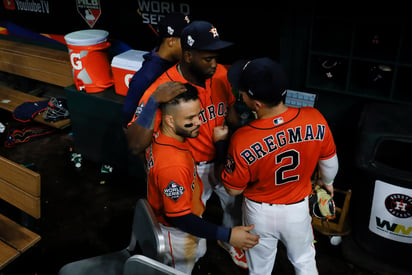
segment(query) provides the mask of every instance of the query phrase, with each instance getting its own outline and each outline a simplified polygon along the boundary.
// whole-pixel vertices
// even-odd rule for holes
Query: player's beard
[[[181,127],[177,125],[175,126],[175,131],[177,135],[187,138],[195,138],[199,135],[199,131],[200,125],[193,129],[189,130],[187,128]]]

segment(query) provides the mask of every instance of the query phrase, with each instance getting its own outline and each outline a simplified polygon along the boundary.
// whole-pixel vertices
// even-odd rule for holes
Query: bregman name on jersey
[[[291,144],[312,141],[318,140],[320,141],[324,139],[326,125],[319,124],[315,127],[310,124],[304,126],[305,130],[303,134],[301,125],[295,128],[288,128],[275,133],[276,134],[269,135],[265,137],[260,141],[254,143],[240,153],[241,157],[246,161],[248,165],[252,165],[256,160],[264,157],[268,154],[275,152],[279,148],[281,148],[287,144]]]

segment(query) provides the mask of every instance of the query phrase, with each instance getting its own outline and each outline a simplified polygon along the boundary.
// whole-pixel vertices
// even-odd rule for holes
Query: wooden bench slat
[[[58,51],[46,48],[38,47],[36,48],[40,49],[35,52],[30,52],[30,45],[26,44],[21,44],[13,48],[2,48],[0,44],[0,51],[6,55],[11,56],[11,59],[23,57],[27,60],[32,60],[35,58],[44,60],[50,63],[60,64],[61,65],[70,67],[70,60],[68,52]],[[1,38],[0,43],[1,45]]]
[[[59,86],[64,87],[69,86],[73,84],[73,80],[71,75],[64,76],[48,71],[43,71],[36,69],[26,67],[22,66],[18,63],[12,64],[13,63],[0,62],[0,70],[13,74],[33,79]]]
[[[40,210],[41,208],[40,197],[35,197],[11,184],[1,179],[0,180],[0,197],[4,200],[13,205],[32,216],[37,219],[41,216]]]
[[[40,174],[1,156],[0,157],[0,171],[1,179],[10,183],[14,185],[35,197],[39,197],[41,192],[41,179]]]
[[[68,51],[58,50],[26,43],[0,39],[0,70],[45,82],[63,87],[69,86],[73,84],[73,74]]]
[[[62,87],[66,87],[73,84],[72,68],[65,64],[55,64],[39,59],[35,59],[26,61],[27,65],[22,62],[24,58],[19,58],[18,62],[8,59],[1,58],[6,54],[2,53],[4,54],[0,54],[0,70],[6,72],[33,79],[48,83]],[[63,65],[66,67],[61,67]]]
[[[63,77],[72,78],[72,69],[71,65],[69,61],[63,62],[57,59],[53,60],[49,58],[44,58],[37,56],[33,56],[27,55],[20,53],[9,52],[0,50],[0,58],[5,64],[9,64],[10,66],[15,65],[20,65],[21,67],[25,67],[32,68],[38,70],[43,70],[50,73],[50,74],[54,73]]]
[[[0,39],[0,51],[5,52],[9,54],[16,54],[30,57],[34,57],[44,59],[52,62],[70,65],[70,60],[69,56],[68,51],[63,51],[35,45],[27,44],[29,43],[11,41]]]
[[[12,112],[20,105],[25,102],[34,102],[43,100],[47,100],[45,98],[41,98],[19,91],[4,86],[0,86],[0,108],[4,109],[8,111]],[[44,120],[41,112],[34,118],[34,121],[38,122],[45,125],[61,129],[66,127],[70,125],[70,118],[65,119],[54,122],[49,122]]]
[[[0,156],[0,199],[19,209],[37,219],[41,217],[40,184],[40,174],[39,174],[4,157]],[[10,263],[20,255],[32,247],[41,240],[40,235],[23,226],[0,213],[0,270]]]
[[[1,214],[0,215],[0,239],[21,253],[26,251],[40,241],[41,237],[37,233],[33,232],[25,227],[22,226],[12,220]]]
[[[16,108],[17,107],[24,102],[33,101],[45,100],[47,99],[37,97],[23,92],[17,91],[8,87],[2,86],[0,88],[0,108],[13,112]]]
[[[57,60],[61,62],[61,63],[65,63],[70,62],[68,52],[68,50],[63,51],[63,50],[52,49],[50,48],[26,43],[2,39],[0,39],[0,50],[11,52],[20,53],[25,53],[26,55],[37,56],[41,56],[46,59],[49,59],[54,61]]]
[[[33,78],[38,75],[40,77],[49,75],[56,78],[55,83],[56,81],[58,86],[65,87],[73,84],[72,68],[70,64],[58,63],[42,59],[30,58],[30,57],[18,55],[14,56],[8,54],[0,51],[1,69],[8,72],[23,75],[27,75],[31,73],[32,78],[42,81],[41,79]],[[50,79],[43,82],[52,83]],[[24,70],[23,72],[19,72],[16,70]],[[61,81],[64,85],[58,85]],[[61,77],[61,80],[56,79]]]
[[[8,245],[2,241],[0,241],[0,270],[3,269],[6,265],[10,263],[20,255],[20,252],[13,248]]]

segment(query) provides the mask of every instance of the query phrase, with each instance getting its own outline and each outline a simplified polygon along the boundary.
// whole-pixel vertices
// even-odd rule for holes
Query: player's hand
[[[250,248],[254,247],[259,241],[259,236],[254,234],[249,233],[254,227],[254,225],[250,225],[248,226],[236,226],[232,228],[231,235],[229,243],[233,246],[240,249],[244,250],[248,250]]]
[[[178,95],[186,91],[187,90],[185,86],[182,83],[173,81],[169,81],[162,84],[158,86],[156,90],[154,91],[152,95],[157,102],[160,103],[164,103],[169,101]]]
[[[334,194],[334,189],[333,184],[328,185],[324,184],[324,182],[320,178],[316,180],[316,184],[320,186],[325,189],[329,193],[332,198]]]
[[[215,143],[220,140],[226,140],[228,136],[229,132],[229,130],[228,126],[224,125],[220,125],[222,126],[218,126],[214,127],[213,132],[213,139],[214,143]]]
[[[334,189],[333,184],[329,185],[323,184],[323,188],[327,190],[331,196],[332,198],[334,194]]]

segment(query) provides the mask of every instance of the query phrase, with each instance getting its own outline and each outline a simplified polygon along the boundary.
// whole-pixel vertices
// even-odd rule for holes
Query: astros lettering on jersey
[[[202,124],[199,130],[200,132],[198,138],[192,138],[187,141],[191,146],[193,156],[196,162],[209,161],[214,159],[215,153],[215,149],[213,141],[213,128],[218,125],[223,125],[226,114],[227,116],[228,107],[233,106],[236,100],[231,91],[231,87],[226,77],[227,71],[223,65],[218,64],[215,73],[213,77],[205,81],[205,87],[203,87],[190,83],[198,89],[201,106],[201,110],[200,117]],[[175,81],[183,83],[189,82],[177,71],[177,66],[173,66],[163,74],[146,90],[139,103],[139,107],[133,120],[135,121],[149,98],[159,85],[169,81]],[[156,114],[154,129],[154,133],[158,131],[161,120],[161,112],[159,109]]]
[[[245,189],[244,196],[255,201],[277,204],[286,204],[300,201],[311,193],[311,177],[319,159],[328,159],[336,155],[336,149],[332,134],[326,121],[320,112],[316,109],[311,107],[295,108],[289,107],[286,112],[274,118],[260,119],[252,122],[236,131],[231,138],[225,169],[222,173],[223,184],[233,189],[241,190]]]

